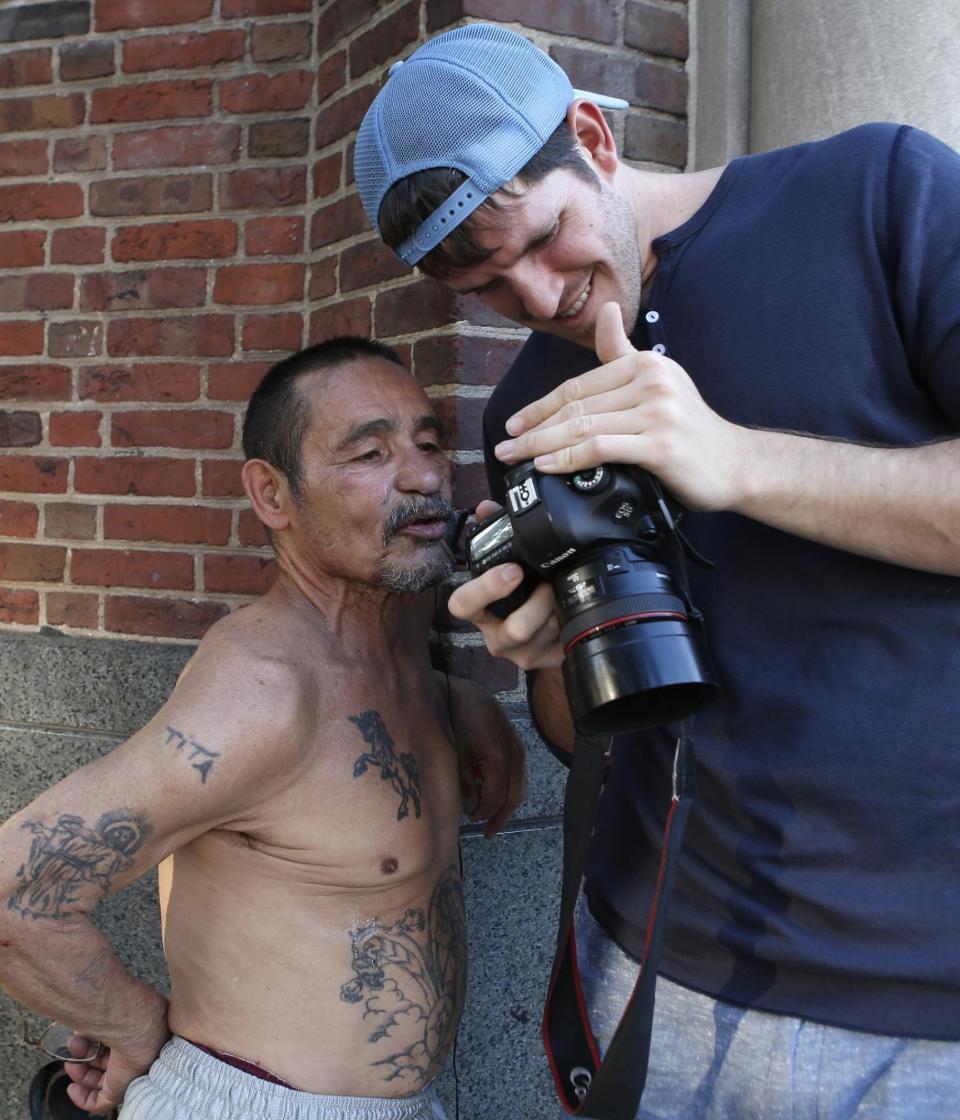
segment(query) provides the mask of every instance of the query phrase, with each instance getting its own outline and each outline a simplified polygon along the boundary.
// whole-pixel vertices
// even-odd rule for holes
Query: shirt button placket
[[[664,336],[659,312],[654,309],[648,309],[645,314],[645,320],[648,326],[648,334],[652,342],[651,349],[654,352],[660,354],[666,354],[667,348],[663,339]]]

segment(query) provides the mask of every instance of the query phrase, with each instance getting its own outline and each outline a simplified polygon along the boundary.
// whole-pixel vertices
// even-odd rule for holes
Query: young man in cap
[[[389,78],[361,124],[356,151],[357,184],[371,223],[401,258],[534,331],[485,412],[486,454],[492,494],[502,501],[505,469],[527,459],[549,474],[620,462],[647,469],[691,512],[685,534],[716,569],[691,572],[693,600],[703,611],[722,694],[696,721],[698,785],[662,958],[644,1117],[942,1117],[954,1109],[960,1074],[960,860],[957,647],[960,607],[960,157],[933,138],[909,127],[870,124],[824,141],[735,160],[728,167],[677,176],[625,166],[594,95],[580,93],[545,54],[505,28],[471,24],[428,41]],[[601,1042],[608,1042],[640,956],[670,792],[674,731],[618,736],[591,850],[578,950]],[[520,584],[521,569],[509,563],[457,589],[450,609],[480,626],[491,651],[535,671],[530,701],[545,738],[569,748],[573,727],[563,697],[553,595],[545,584],[503,621],[488,608]]]
[[[121,1103],[123,1120],[253,1120],[443,1120],[432,1086],[455,1040],[466,988],[466,934],[458,856],[460,806],[488,818],[488,836],[504,823],[523,796],[523,749],[501,710],[474,685],[437,677],[427,654],[428,619],[415,595],[449,575],[450,469],[430,402],[391,349],[350,337],[320,344],[276,364],[253,395],[244,424],[244,487],[276,550],[280,575],[266,596],[217,623],[206,635],[161,711],[126,743],[52,787],[0,829],[0,982],[17,1000],[74,1028],[71,1098],[96,1113]],[[170,1002],[126,971],[88,916],[98,902],[160,863],[164,940],[173,989]]]

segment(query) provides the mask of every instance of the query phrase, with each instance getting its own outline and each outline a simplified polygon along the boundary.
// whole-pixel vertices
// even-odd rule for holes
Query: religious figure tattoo
[[[379,713],[374,710],[367,710],[355,716],[348,717],[359,729],[370,750],[361,755],[354,764],[353,773],[355,779],[366,773],[368,767],[379,768],[381,780],[388,781],[401,800],[397,812],[397,821],[402,820],[409,815],[409,806],[412,801],[415,818],[421,816],[420,777],[415,757],[410,753],[396,754],[393,741]]]
[[[367,1040],[378,1045],[381,1056],[370,1064],[384,1069],[386,1082],[401,1079],[420,1087],[438,1074],[456,1035],[466,993],[466,924],[461,883],[454,867],[447,868],[435,887],[426,913],[420,908],[408,908],[399,919],[386,926],[376,918],[360,923],[351,935],[354,978],[341,987],[341,1001],[364,1004],[364,1019],[371,1019],[374,1027]]]
[[[201,745],[178,730],[167,725],[165,729],[166,733],[165,745],[173,744],[178,752],[185,750],[189,752],[187,756],[193,768],[199,772],[201,784],[205,784],[207,778],[213,767],[215,759],[219,757],[221,752],[214,751]]]
[[[76,897],[85,884],[96,884],[105,896],[109,891],[114,878],[134,865],[133,857],[151,831],[144,818],[127,811],[117,811],[103,814],[93,828],[89,828],[80,816],[62,815],[52,828],[38,821],[27,821],[21,827],[33,833],[29,857],[16,873],[21,884],[8,901],[8,908],[34,918],[62,919],[84,910]]]

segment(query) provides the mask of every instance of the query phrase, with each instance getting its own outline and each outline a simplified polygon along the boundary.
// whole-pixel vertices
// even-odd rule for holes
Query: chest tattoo
[[[394,743],[379,713],[371,709],[349,718],[359,729],[368,748],[354,763],[353,775],[355,779],[366,773],[368,769],[379,770],[380,780],[387,781],[401,799],[397,810],[397,821],[402,820],[409,815],[411,804],[415,818],[421,817],[420,778],[415,757],[410,752],[397,755]]]

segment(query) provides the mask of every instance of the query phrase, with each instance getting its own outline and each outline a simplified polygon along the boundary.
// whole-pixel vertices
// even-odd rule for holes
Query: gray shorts
[[[648,1078],[636,1120],[956,1120],[960,1115],[960,1043],[896,1038],[832,1027],[798,1018],[749,1009],[716,1000],[659,977],[657,983],[655,1013]],[[610,939],[581,902],[577,914],[578,963],[592,1026],[602,1050],[608,1045],[636,978],[637,964]],[[565,1110],[553,1114],[568,1120]]]
[[[414,1096],[397,1099],[378,1097],[332,1096],[299,1091],[270,1083],[225,1063],[175,1036],[165,1046],[147,1074],[135,1080],[128,1088],[120,1114],[121,1120],[282,1120],[446,1120],[446,1115],[430,1088]]]

